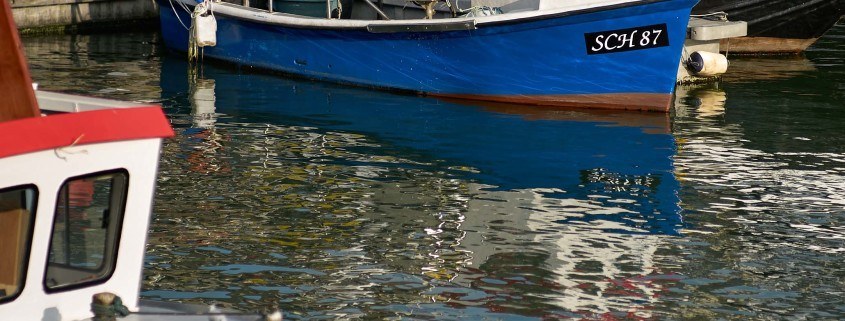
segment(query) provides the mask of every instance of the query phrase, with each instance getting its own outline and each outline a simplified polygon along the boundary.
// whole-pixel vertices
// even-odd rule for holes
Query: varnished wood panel
[[[40,113],[32,86],[32,82],[24,56],[23,51],[16,27],[12,17],[11,9],[7,0],[1,0],[0,5],[0,121],[4,121],[22,118],[39,116]]]
[[[0,235],[0,284],[6,285],[7,293],[10,288],[16,288],[20,280],[21,246],[23,243],[22,236],[25,234],[27,218],[26,211],[22,209],[14,209],[0,212],[0,231],[4,231]]]

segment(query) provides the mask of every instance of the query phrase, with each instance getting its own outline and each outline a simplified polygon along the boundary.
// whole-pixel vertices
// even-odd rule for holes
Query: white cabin
[[[117,294],[131,311],[137,311],[147,231],[149,225],[161,140],[174,134],[169,123],[159,107],[127,108],[130,104],[120,102],[51,93],[37,93],[38,103],[45,116],[19,119],[0,123],[0,251],[0,319],[23,321],[77,320],[92,317],[91,299],[94,294],[104,292]]]

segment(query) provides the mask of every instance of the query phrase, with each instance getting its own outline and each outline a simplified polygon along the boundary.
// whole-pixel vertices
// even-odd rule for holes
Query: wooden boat
[[[0,247],[0,319],[22,321],[86,320],[96,316],[95,320],[112,320],[116,317],[126,316],[125,320],[209,320],[208,307],[139,300],[147,230],[149,225],[159,153],[163,139],[174,134],[160,107],[54,93],[34,91],[7,0],[0,2],[0,90],[4,100],[0,105]],[[228,320],[257,320],[259,315],[234,315]]]
[[[196,16],[213,15],[216,26],[216,45],[202,48],[204,57],[311,78],[364,86],[456,98],[527,104],[658,111],[667,112],[671,103],[690,11],[696,0],[586,0],[570,2],[551,0],[524,1],[488,16],[458,16],[453,18],[389,20],[384,12],[364,18],[378,7],[368,0],[358,0],[345,7],[351,19],[332,19],[274,11],[273,0],[265,7],[256,8],[254,3],[203,2],[200,7],[194,0],[158,0],[163,37],[166,47],[187,52],[195,34],[205,34],[203,24],[197,24],[196,32],[190,31],[192,13],[200,8]],[[330,1],[322,4],[330,9],[336,6]]]
[[[730,20],[739,20],[748,22],[748,35],[744,37],[722,40],[722,49],[731,53],[761,54],[796,53],[804,51],[828,30],[837,23],[841,16],[845,15],[845,1],[841,0],[701,0],[692,10],[693,15],[706,15],[724,12]]]

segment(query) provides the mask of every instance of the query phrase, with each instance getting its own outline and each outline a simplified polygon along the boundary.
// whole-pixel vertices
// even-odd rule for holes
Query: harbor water
[[[246,311],[281,308],[288,320],[354,319],[471,320],[777,320],[845,318],[845,58],[845,25],[839,24],[801,57],[732,57],[728,74],[717,84],[679,87],[672,114],[594,111],[441,100],[314,82],[208,62],[193,70],[182,55],[164,51],[157,33],[23,37],[34,80],[44,89],[162,105],[178,135],[164,144],[144,273],[142,299],[215,304]]]

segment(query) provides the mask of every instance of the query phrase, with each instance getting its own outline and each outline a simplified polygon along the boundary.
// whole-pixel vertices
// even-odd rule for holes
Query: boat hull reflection
[[[446,282],[449,286],[438,285],[427,294],[440,298],[459,292],[484,292],[477,297],[491,311],[507,310],[491,299],[508,292],[505,286],[483,285],[483,279],[500,277],[504,270],[514,269],[514,283],[548,284],[548,294],[525,293],[550,306],[550,317],[572,313],[591,316],[630,310],[646,310],[665,287],[652,280],[664,278],[654,256],[667,235],[678,235],[683,227],[673,163],[675,144],[666,114],[527,107],[503,104],[469,105],[444,100],[392,94],[316,82],[291,80],[270,75],[244,74],[206,64],[200,86],[188,81],[188,65],[171,56],[163,61],[162,97],[181,106],[193,106],[194,123],[184,130],[184,135],[223,135],[214,128],[235,123],[254,128],[268,127],[309,128],[309,132],[344,133],[366,137],[369,143],[387,147],[408,163],[423,164],[431,171],[444,173],[443,186],[430,197],[459,205],[434,216],[420,213],[420,200],[410,196],[401,184],[384,183],[367,199],[368,209],[359,214],[365,221],[377,223],[384,230],[403,230],[409,225],[422,225],[432,246],[416,245],[429,252],[418,254],[431,259],[430,264],[413,268],[432,280]],[[321,161],[360,169],[358,176],[380,181],[379,171],[365,173],[367,166],[358,161],[323,157]],[[208,153],[234,142],[218,139]],[[521,273],[548,276],[528,281],[517,276]],[[366,155],[368,146],[347,148]],[[460,262],[459,266],[444,267],[443,260]],[[387,243],[378,247],[391,248],[401,245]],[[631,283],[626,296],[618,294]],[[209,108],[209,97],[213,97],[213,113]],[[284,151],[270,151],[266,154],[281,155]],[[414,264],[405,260],[394,265]]]

